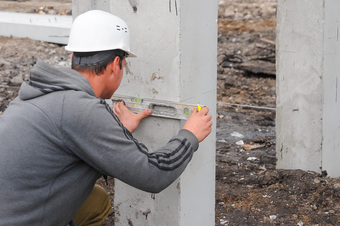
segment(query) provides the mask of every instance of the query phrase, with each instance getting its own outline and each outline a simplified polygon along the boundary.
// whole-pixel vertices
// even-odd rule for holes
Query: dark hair
[[[94,52],[75,52],[73,53],[72,64],[72,69],[73,69],[80,72],[90,72],[96,74],[102,74],[105,70],[108,64],[109,64],[114,61],[115,58],[118,57],[120,58],[119,65],[121,69],[122,67],[122,60],[126,57],[126,53],[124,51],[120,50],[116,49],[118,50],[113,50]]]

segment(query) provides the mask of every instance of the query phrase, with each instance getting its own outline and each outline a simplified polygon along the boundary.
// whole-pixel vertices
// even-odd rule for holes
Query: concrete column
[[[139,1],[111,0],[111,13],[125,19],[131,31],[131,49],[139,57],[129,59],[121,87],[117,90],[117,94],[189,103],[207,105],[215,119],[216,105],[216,76],[217,34],[217,1],[175,0],[164,1],[152,0]],[[152,194],[140,191],[118,181],[115,182],[115,196],[114,205],[116,213],[117,225],[164,225],[175,226],[202,225],[206,226],[215,225],[215,137],[216,130],[214,126],[213,132],[200,146],[194,157],[182,176],[169,187],[159,194]],[[182,127],[184,121],[151,117],[142,122],[134,136],[149,147],[151,151],[165,144]]]
[[[340,92],[338,83],[340,72],[340,50],[339,39],[340,1],[334,0],[278,0],[277,27],[277,116],[276,120],[277,150],[277,168],[310,170],[318,172],[326,170],[329,176],[334,177],[340,176],[340,132]]]

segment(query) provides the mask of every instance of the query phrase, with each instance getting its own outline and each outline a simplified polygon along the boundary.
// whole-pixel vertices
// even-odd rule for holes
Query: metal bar
[[[217,105],[220,106],[235,106],[239,107],[250,108],[262,110],[267,110],[276,111],[276,108],[267,107],[257,106],[248,105],[240,104],[227,103],[221,102],[217,102]]]

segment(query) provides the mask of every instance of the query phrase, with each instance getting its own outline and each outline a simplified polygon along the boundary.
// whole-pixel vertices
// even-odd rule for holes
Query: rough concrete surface
[[[340,225],[340,178],[328,178],[326,172],[320,174],[299,170],[276,170],[275,139],[275,109],[276,101],[275,52],[276,0],[219,0],[219,27],[218,46],[217,113],[216,188],[216,225]],[[28,78],[30,68],[36,63],[38,57],[52,64],[69,66],[70,54],[64,50],[64,46],[21,38],[0,37],[0,114],[5,110],[9,102],[16,96],[20,83]],[[69,14],[70,1],[0,1],[0,10],[9,10],[39,13],[39,9],[45,9],[44,13],[50,13]],[[104,186],[113,198],[114,194],[113,178],[109,178],[109,187],[101,180],[97,182]],[[104,225],[114,225],[114,209]]]

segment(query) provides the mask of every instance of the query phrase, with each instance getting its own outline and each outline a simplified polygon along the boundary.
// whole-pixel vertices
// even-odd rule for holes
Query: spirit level
[[[125,96],[115,95],[111,97],[112,102],[115,103],[123,101],[128,109],[135,113],[138,113],[146,109],[152,109],[152,116],[185,120],[191,115],[193,107],[197,109],[198,104],[188,104],[176,102],[160,100],[152,99],[140,98]]]

